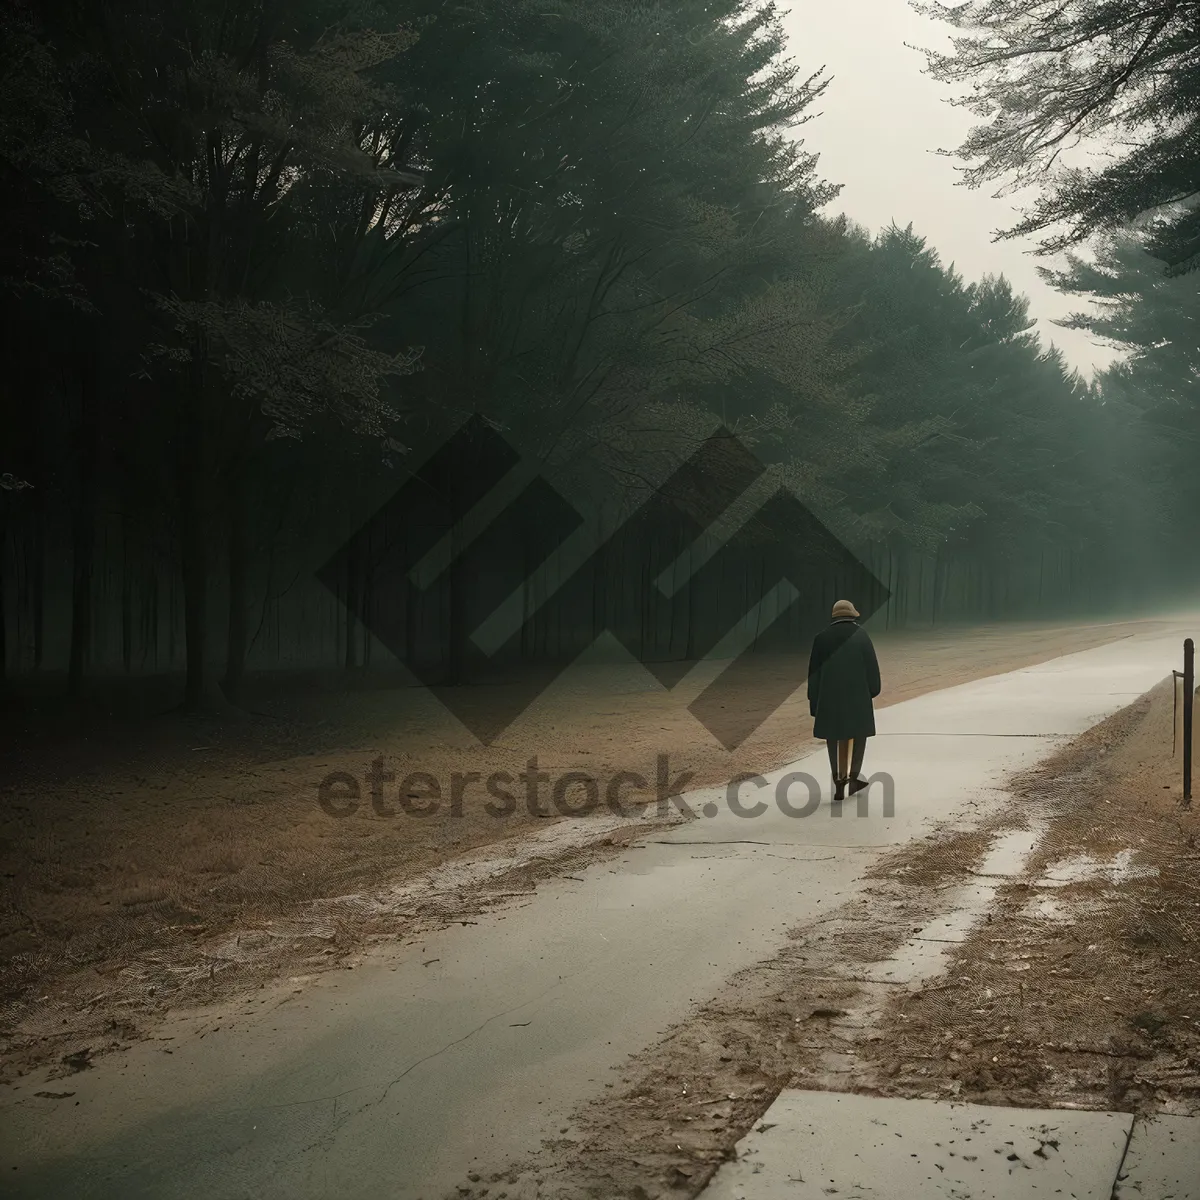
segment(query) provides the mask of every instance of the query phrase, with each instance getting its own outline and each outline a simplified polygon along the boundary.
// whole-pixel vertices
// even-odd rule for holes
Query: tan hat
[[[858,618],[860,615],[853,603],[847,600],[839,600],[833,605],[832,612],[833,619],[848,618]]]

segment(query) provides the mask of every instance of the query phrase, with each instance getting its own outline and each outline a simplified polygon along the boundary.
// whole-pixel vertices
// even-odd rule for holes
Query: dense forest
[[[247,671],[389,665],[316,572],[429,452],[476,414],[593,505],[598,525],[618,519],[718,425],[730,429],[889,586],[888,623],[1096,614],[1177,600],[1197,582],[1199,297],[1196,280],[1196,153],[1185,179],[1179,149],[1197,130],[1197,4],[1161,4],[1149,40],[1115,0],[1072,5],[1100,23],[1085,35],[1112,42],[1119,79],[1087,76],[1091,59],[1038,76],[1070,98],[1098,89],[1087,121],[1155,122],[1134,103],[1143,84],[1174,106],[1130,178],[1066,180],[1020,230],[1071,229],[1048,249],[1078,248],[1048,274],[1057,286],[1097,301],[1077,322],[1126,351],[1114,368],[1085,381],[1036,335],[1026,302],[1003,278],[965,279],[931,249],[919,224],[865,232],[837,215],[837,188],[803,146],[803,124],[838,100],[825,75],[791,60],[774,6],[754,0],[258,0],[233,6],[221,0],[59,0],[6,6],[0,24],[0,292],[6,353],[0,392],[0,672],[11,682],[42,672],[73,693],[101,675],[186,673],[186,703],[236,696]],[[984,78],[979,111],[1028,150],[1053,150],[1058,128],[1021,128],[1022,81],[987,53],[997,21],[1010,21],[1009,39],[1057,37],[1051,20],[1024,26],[1008,5],[971,3],[954,11],[968,35],[931,67],[945,78]],[[1001,135],[969,145],[980,182],[1022,165]],[[1069,124],[1073,112],[1041,95],[1038,113]],[[348,565],[344,589],[371,587]]]

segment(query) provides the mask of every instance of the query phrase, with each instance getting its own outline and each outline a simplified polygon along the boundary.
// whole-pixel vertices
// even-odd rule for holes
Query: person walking
[[[826,741],[835,792],[835,801],[841,801],[849,790],[851,795],[867,785],[861,776],[867,738],[876,734],[872,702],[881,692],[881,679],[876,653],[869,635],[857,622],[860,615],[851,601],[839,600],[833,605],[831,625],[816,636],[811,651],[807,686],[810,711],[815,720],[813,736]]]

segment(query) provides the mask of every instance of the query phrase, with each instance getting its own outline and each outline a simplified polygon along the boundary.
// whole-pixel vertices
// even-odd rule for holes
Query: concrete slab
[[[706,1200],[882,1200],[1032,1200],[1055,1197],[1065,1200],[1110,1200],[1134,1118],[1127,1114],[1063,1110],[1047,1111],[791,1090],[782,1093],[757,1127],[738,1146],[739,1160],[723,1165],[703,1195]]]
[[[1151,1119],[1139,1118],[1136,1122],[1120,1177],[1113,1192],[1113,1200],[1200,1200],[1200,1117],[1159,1116]]]

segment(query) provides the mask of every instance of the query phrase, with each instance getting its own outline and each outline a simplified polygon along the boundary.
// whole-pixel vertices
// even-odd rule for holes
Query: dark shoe
[[[839,804],[845,799],[847,780],[835,780],[835,787],[833,801],[835,804]]]
[[[869,786],[869,781],[859,778],[854,778],[849,781],[849,794],[853,795]]]

